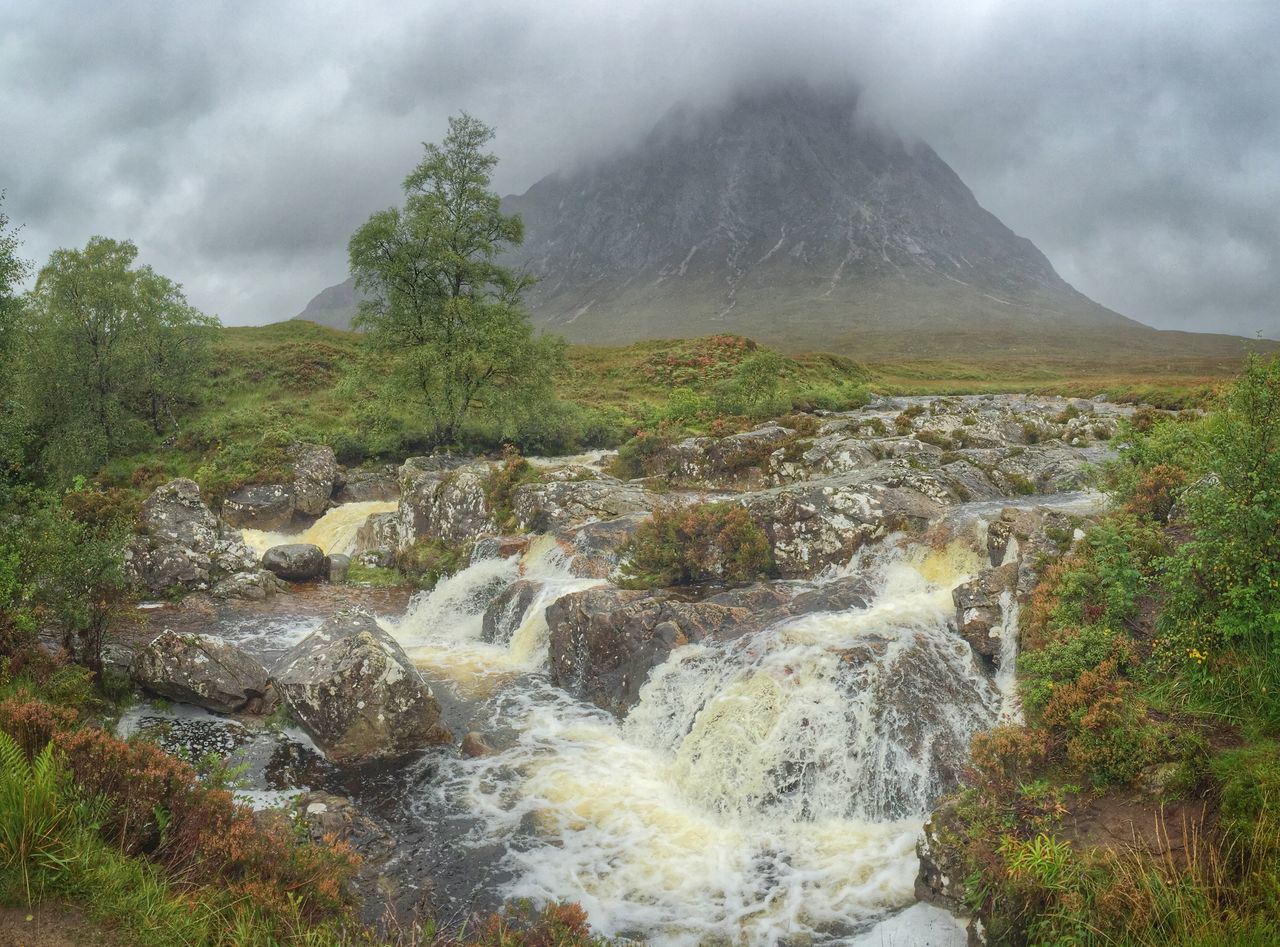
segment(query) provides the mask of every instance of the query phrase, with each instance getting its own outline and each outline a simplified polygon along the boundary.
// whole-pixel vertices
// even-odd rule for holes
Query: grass
[[[1065,556],[1047,565],[1022,617],[1018,683],[1027,723],[978,734],[972,744],[970,785],[942,810],[954,817],[938,819],[941,847],[959,862],[949,867],[995,942],[1063,944],[1259,944],[1280,942],[1280,704],[1274,616],[1280,615],[1274,529],[1280,509],[1274,494],[1280,421],[1280,361],[1251,359],[1207,415],[1133,419],[1118,461],[1103,472],[1112,507]],[[1108,830],[1108,810],[1133,827],[1119,835]]]
[[[537,437],[545,449],[571,451],[592,445],[615,445],[642,431],[662,430],[669,435],[728,433],[797,409],[854,407],[867,393],[945,395],[1003,392],[1089,397],[1102,393],[1116,400],[1149,402],[1167,409],[1201,405],[1240,368],[1240,360],[1230,356],[1134,357],[1123,363],[1093,355],[959,359],[877,358],[863,363],[833,353],[779,355],[739,337],[715,336],[697,339],[645,341],[623,346],[569,346],[566,366],[555,380],[563,416]],[[265,326],[222,328],[212,334],[212,372],[195,406],[182,418],[177,435],[107,465],[97,480],[139,496],[174,476],[194,477],[213,499],[246,482],[268,482],[288,477],[286,446],[297,439],[330,443],[343,463],[393,462],[431,449],[423,425],[410,404],[383,406],[376,421],[369,416],[369,392],[360,389],[354,369],[369,358],[359,336],[299,320]],[[498,453],[496,435],[477,430],[467,448]],[[770,365],[767,375],[751,374],[752,363]]]

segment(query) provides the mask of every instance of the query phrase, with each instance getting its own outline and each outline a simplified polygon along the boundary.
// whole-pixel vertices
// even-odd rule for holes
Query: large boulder
[[[241,540],[237,532],[226,530],[202,501],[198,486],[190,479],[180,478],[160,486],[144,501],[141,517],[142,532],[128,543],[125,552],[126,573],[134,584],[157,596],[176,590],[199,590],[230,575],[255,568],[256,557]]]
[[[910,485],[892,486],[857,475],[810,481],[742,495],[738,500],[762,526],[769,540],[779,573],[784,578],[811,578],[828,567],[847,564],[855,551],[869,540],[899,529],[921,529],[941,513],[943,504]]]
[[[395,466],[373,470],[358,469],[339,472],[339,485],[334,497],[335,502],[342,504],[354,502],[387,501],[397,500],[400,495],[400,487]]]
[[[325,445],[299,443],[288,448],[292,464],[292,477],[289,483],[257,484],[244,486],[230,493],[223,501],[222,516],[232,526],[268,531],[285,530],[298,519],[306,522],[324,513],[330,504],[339,472],[333,450]]]
[[[394,512],[372,513],[357,530],[353,554],[357,556],[372,550],[387,550],[393,553],[401,546],[398,513]]]
[[[647,592],[603,587],[562,596],[545,611],[550,632],[550,673],[552,682],[576,696],[622,717],[635,703],[651,669],[664,662],[673,649],[712,635],[730,635],[753,627],[754,611],[748,607],[709,600],[694,602],[681,600],[666,592]]]
[[[521,485],[512,492],[511,505],[516,521],[521,528],[536,532],[548,532],[565,529],[596,520],[609,520],[637,513],[651,513],[658,501],[657,497],[635,482],[624,482],[612,477],[602,476],[591,479],[555,480]]]
[[[282,579],[293,582],[308,581],[323,577],[326,572],[326,557],[323,549],[315,544],[294,543],[279,545],[269,548],[262,557],[261,567]]]
[[[484,642],[506,644],[520,627],[527,611],[544,589],[543,583],[534,580],[519,579],[504,590],[488,605],[483,614],[481,638]]]
[[[369,612],[359,608],[336,613],[317,630],[282,656],[275,669],[274,681],[294,720],[300,724],[332,761],[349,763],[404,756],[434,744],[451,742],[451,735],[441,722],[440,708],[433,693],[393,637],[383,630]]]
[[[294,480],[292,486],[293,509],[304,516],[316,517],[324,513],[330,504],[338,474],[338,467],[333,449],[325,445],[305,444],[296,444],[290,450],[293,462]]]
[[[156,541],[182,546],[191,549],[210,550],[219,539],[218,520],[203,502],[198,485],[190,479],[178,478],[156,488],[143,503],[140,517],[143,528]]]
[[[233,526],[264,531],[279,531],[288,528],[292,521],[294,497],[292,486],[280,484],[244,485],[224,498],[221,511],[224,520]]]
[[[569,571],[577,577],[606,579],[613,573],[619,564],[621,549],[634,535],[640,525],[647,517],[642,513],[613,519],[590,522],[558,532],[555,536],[558,545],[569,557]]]
[[[990,664],[1000,654],[1006,605],[1011,604],[1018,574],[1018,563],[1010,564],[985,571],[976,578],[958,586],[951,593],[956,610],[956,627],[960,634],[973,648],[976,653]],[[1016,628],[1010,632],[1016,634]]]
[[[233,645],[219,638],[196,635],[180,635],[166,629],[135,655],[129,669],[130,675],[143,690],[175,701],[200,706],[220,713],[251,712],[269,713],[273,706],[267,671],[254,660]]]
[[[402,495],[398,512],[398,544],[403,548],[420,539],[438,539],[451,543],[460,543],[473,540],[482,535],[497,534],[499,530],[488,501],[487,492],[491,471],[489,464],[482,462],[460,465],[442,463],[431,464],[416,458],[406,462],[401,472]]]
[[[249,601],[261,601],[278,592],[285,590],[288,585],[271,572],[263,569],[239,572],[221,580],[210,589],[210,593],[213,597],[223,599],[237,599]]]
[[[771,467],[771,456],[796,438],[796,431],[771,422],[756,429],[722,437],[691,437],[672,445],[649,459],[645,465],[647,472],[664,477],[675,483],[724,487],[736,486],[763,487]]]

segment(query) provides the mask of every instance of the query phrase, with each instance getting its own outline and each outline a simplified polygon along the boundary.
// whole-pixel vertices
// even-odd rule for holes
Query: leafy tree
[[[534,334],[520,300],[533,279],[496,263],[502,249],[523,242],[523,226],[520,217],[501,213],[499,196],[488,188],[497,158],[483,149],[494,136],[490,127],[465,114],[452,118],[443,144],[425,144],[425,158],[404,180],[405,206],[376,212],[353,236],[349,245],[350,266],[358,287],[368,296],[356,318],[356,326],[367,331],[370,344],[391,358],[390,397],[412,397],[423,406],[437,443],[456,443],[464,422],[479,411],[502,420],[550,397],[552,371],[563,361],[563,343],[558,338]]]
[[[19,255],[20,242],[16,228],[12,227],[6,214],[0,209],[0,379],[5,379],[0,389],[0,486],[18,475],[24,466],[26,447],[30,440],[14,400],[13,385],[9,382],[13,377],[13,346],[23,302],[18,292],[19,285],[30,272],[30,264]],[[0,574],[0,587],[5,582]],[[0,191],[0,203],[5,195]]]
[[[22,280],[30,273],[30,264],[18,254],[20,243],[16,228],[12,227],[6,214],[0,209],[0,361],[6,356],[12,327],[17,317],[21,304],[17,289]],[[5,195],[0,191],[0,205]]]
[[[40,271],[23,313],[20,347],[16,363],[21,401],[32,430],[40,432],[42,458],[49,470],[63,479],[91,470],[145,438],[148,426],[158,434],[166,422],[173,422],[173,407],[193,398],[207,359],[204,330],[218,323],[188,305],[179,286],[146,266],[136,266],[137,247],[132,243],[94,236],[82,250],[58,249]]]
[[[83,498],[93,499],[92,491],[74,490],[61,498],[49,491],[22,489],[0,493],[0,622],[0,654],[14,651],[42,624],[61,633],[64,647],[97,673],[102,671],[102,650],[108,634],[126,614],[129,597],[122,554],[129,523],[119,515],[76,516],[73,508],[87,506]]]

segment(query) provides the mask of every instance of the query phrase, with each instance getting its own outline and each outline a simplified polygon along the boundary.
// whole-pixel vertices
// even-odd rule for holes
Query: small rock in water
[[[327,569],[327,576],[330,583],[336,585],[345,584],[352,557],[344,554],[335,553],[326,557]]]
[[[267,550],[262,559],[262,567],[284,580],[297,582],[316,579],[324,574],[326,561],[325,553],[318,545],[297,543],[274,546]]]
[[[476,731],[472,731],[467,733],[463,739],[461,746],[462,755],[469,758],[477,758],[497,755],[497,749],[487,742],[483,735]]]

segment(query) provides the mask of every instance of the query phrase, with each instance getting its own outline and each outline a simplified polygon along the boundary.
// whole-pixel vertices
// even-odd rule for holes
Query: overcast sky
[[[796,79],[860,82],[865,104],[901,133],[926,139],[997,216],[1044,251],[1066,279],[1104,305],[1156,326],[1280,336],[1280,4],[1275,0],[436,0],[428,2],[121,2],[117,0],[0,0],[0,182],[9,218],[24,225],[25,254],[39,263],[56,247],[82,245],[93,233],[134,239],[143,261],[184,284],[191,302],[231,324],[291,318],[321,288],[346,278],[346,239],[371,211],[397,201],[400,181],[421,155],[421,141],[441,138],[449,114],[465,109],[498,128],[499,190],[515,193],[562,166],[625,146],[677,102],[714,103],[745,84]]]

